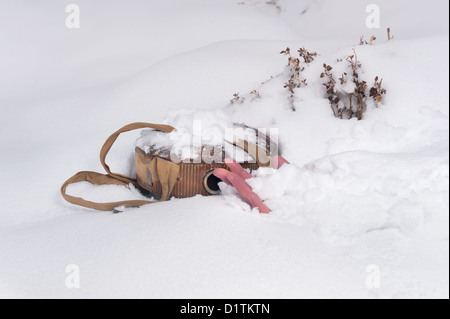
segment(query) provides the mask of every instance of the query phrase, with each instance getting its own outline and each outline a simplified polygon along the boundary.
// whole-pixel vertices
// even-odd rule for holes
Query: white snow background
[[[448,2],[443,0],[422,1],[376,0],[381,9],[381,29],[368,29],[365,24],[368,1],[346,0],[277,1],[279,8],[264,1],[202,0],[127,1],[85,0],[0,0],[0,297],[57,298],[139,297],[162,298],[449,298],[449,63]],[[252,210],[227,186],[222,196],[177,199],[116,214],[88,210],[65,203],[58,192],[62,182],[79,170],[103,171],[97,157],[101,146],[110,134],[128,122],[141,121],[186,126],[198,119],[205,125],[244,122],[255,127],[278,127],[283,155],[292,163],[274,174],[257,176],[249,183],[274,211],[265,217]],[[370,84],[376,75],[381,76],[388,94],[380,108],[369,107],[362,121],[336,119],[325,96],[319,76],[324,65],[351,54],[354,47],[362,64],[363,76]],[[290,107],[280,74],[285,68],[287,58],[278,53],[289,45],[294,52],[301,46],[320,54],[304,73],[309,85],[298,90],[294,113]],[[107,158],[114,172],[133,173],[133,151],[138,132],[122,136]],[[137,191],[110,187],[96,188],[82,183],[69,188],[69,192],[100,201],[141,198]],[[67,29],[65,7],[72,2],[80,5],[81,28]],[[66,288],[66,266],[73,264],[80,266],[80,289]],[[234,93],[246,94],[256,88],[262,99],[229,105]],[[376,36],[375,45],[359,46],[359,36]],[[379,287],[368,286],[375,270],[379,272]],[[394,39],[387,42],[386,28],[391,26]]]

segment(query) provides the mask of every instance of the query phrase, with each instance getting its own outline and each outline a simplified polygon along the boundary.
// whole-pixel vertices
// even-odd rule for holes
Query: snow
[[[366,29],[366,2],[350,0],[336,2],[331,0],[277,1],[279,8],[257,1],[207,0],[135,1],[77,0],[81,10],[81,29],[72,30],[65,28],[65,6],[73,1],[1,1],[0,5],[0,105],[1,111],[0,168],[0,297],[61,298],[135,297],[166,298],[449,298],[449,263],[449,71],[448,1],[378,1],[381,11],[381,29]],[[266,217],[249,208],[230,187],[222,184],[223,196],[177,199],[115,214],[92,211],[65,203],[58,192],[63,181],[79,170],[103,171],[97,157],[101,145],[111,133],[133,121],[170,124],[192,135],[194,120],[201,121],[203,130],[223,129],[237,122],[260,128],[277,128],[282,155],[292,163],[276,171],[260,169],[249,183],[273,211]],[[369,104],[362,121],[337,119],[333,115],[320,78],[324,63],[333,65],[338,76],[347,62],[335,62],[351,54],[355,48],[362,67],[362,78],[370,84],[379,76],[388,92],[379,108]],[[295,52],[301,46],[321,54],[301,73],[309,84],[296,90],[293,113],[287,88],[286,56],[278,54],[288,46]],[[106,159],[113,171],[133,176],[134,146],[146,141],[145,132],[122,135]],[[82,183],[70,187],[68,193],[98,201],[144,198],[136,190],[113,186],[97,187]],[[67,265],[79,265],[81,288],[66,288]],[[379,288],[371,288],[366,285],[374,269],[380,272]],[[361,35],[378,37],[373,45],[358,45]],[[233,94],[239,93],[245,102],[230,104]],[[391,27],[395,39],[386,41],[386,27]],[[262,98],[253,98],[252,91],[256,90]]]
[[[168,123],[177,129],[170,133],[165,133],[153,130],[142,130],[141,135],[136,142],[136,146],[146,152],[161,150],[160,156],[168,158],[177,163],[184,161],[189,161],[200,162],[201,158],[217,162],[223,162],[222,150],[225,150],[225,158],[232,158],[239,162],[243,162],[248,161],[255,162],[252,156],[247,153],[242,149],[233,145],[234,142],[241,140],[256,143],[257,139],[254,129],[240,127],[231,121],[228,114],[223,110],[206,111],[190,110],[182,110],[178,111],[171,111],[163,122]],[[211,157],[207,152],[202,152],[202,146],[213,147],[214,152]],[[260,146],[266,146],[263,142]]]

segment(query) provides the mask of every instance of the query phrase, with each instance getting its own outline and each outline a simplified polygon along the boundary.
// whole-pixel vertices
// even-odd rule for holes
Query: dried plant
[[[378,75],[377,77],[376,75],[375,80],[373,87],[372,87],[369,92],[369,96],[373,98],[377,106],[382,102],[383,98],[383,97],[386,93],[386,89],[382,88],[382,85],[383,79],[379,80]]]
[[[291,54],[291,50],[289,47],[279,53],[288,56],[288,62],[289,80],[285,83],[284,88],[287,88],[290,92],[289,101],[290,99],[291,108],[294,112],[296,109],[294,103],[296,89],[307,85],[307,81],[306,78],[303,78],[301,73],[305,70],[305,67],[301,65],[300,59],[292,56]],[[310,52],[305,49],[306,48],[302,48],[298,50],[300,56],[308,66],[314,59],[318,54],[315,52]]]
[[[388,41],[391,41],[394,37],[391,33],[391,28],[387,28]]]
[[[251,91],[250,94],[254,96],[256,98],[261,98],[261,96],[259,92],[255,90]]]
[[[360,45],[373,45],[376,39],[376,37],[372,35],[369,40],[369,41],[364,40],[364,36],[361,36],[360,39]]]
[[[359,72],[361,65],[358,60],[358,58],[355,50],[353,50],[354,54],[345,59],[350,63],[352,71],[352,80],[355,86],[354,91],[349,98],[350,100],[350,107],[351,119],[353,116],[353,98],[356,98],[357,106],[356,115],[359,121],[362,119],[363,111],[365,106],[364,101],[366,97],[367,82],[360,80]]]
[[[269,0],[271,1],[267,1],[266,4],[267,4],[274,7],[279,12],[283,11],[282,10],[281,6],[279,4],[279,0]]]
[[[233,94],[233,99],[230,100],[230,103],[233,104],[242,104],[246,101],[248,100],[252,101],[256,99],[260,99],[261,98],[261,94],[256,90],[253,90],[248,94],[244,96],[240,96],[240,93],[237,93]]]
[[[305,68],[301,66],[300,65],[300,61],[298,58],[292,57],[290,48],[287,48],[287,49],[279,53],[288,56],[288,66],[290,73],[290,78],[288,82],[287,84],[286,82],[285,88],[289,88],[289,89],[293,95],[294,93],[294,89],[297,88],[301,87],[303,85],[307,85],[306,80],[301,78],[301,73]]]
[[[281,13],[282,9],[279,3],[279,0],[260,1],[256,0],[247,0],[245,1],[241,1],[236,3],[239,5],[244,6],[246,5],[258,7],[267,7],[276,9],[278,13]]]
[[[304,48],[300,48],[298,51],[300,55],[300,57],[302,57],[307,65],[314,61],[315,57],[317,57],[318,54],[315,52],[310,52],[308,51]]]
[[[340,95],[338,93],[335,88],[336,86],[336,81],[331,71],[333,69],[330,65],[324,64],[323,63],[324,72],[320,75],[321,79],[326,77],[328,81],[322,84],[324,85],[326,89],[326,93],[335,117],[338,117],[340,113],[342,114],[343,113],[338,111],[340,110],[338,106],[341,99]]]
[[[362,67],[356,52],[353,48],[353,54],[344,58],[336,59],[336,65],[341,64],[340,71],[342,73],[340,77],[333,75],[334,66],[324,63],[320,78],[325,79],[324,83],[322,83],[326,90],[326,96],[330,103],[334,116],[341,119],[351,119],[356,117],[359,120],[363,119],[364,112],[373,101],[377,108],[383,101],[386,91],[382,86],[383,80],[376,76],[373,86],[369,88],[367,82],[362,79],[361,72]],[[284,72],[261,83],[261,87],[278,78],[284,79],[287,75],[288,80],[284,84],[284,88],[289,89],[289,100],[292,111],[296,111],[295,103],[295,95],[298,89],[308,84],[303,72],[315,59],[319,55],[315,52],[309,52],[304,48],[298,49],[299,58],[293,56],[289,47],[279,53],[288,57],[288,63]],[[230,104],[239,104],[261,98],[261,94],[256,89],[241,97],[239,93],[234,94]],[[371,45],[376,38],[372,36],[369,42],[364,41],[363,37],[361,37],[361,44],[366,44]]]
[[[234,95],[233,93],[233,99],[230,100],[231,104],[236,104],[234,103],[240,104],[244,103],[245,99],[244,97],[240,97],[240,94],[239,93],[235,93]]]
[[[360,74],[361,64],[358,60],[355,50],[353,50],[354,54],[347,57],[345,60],[349,63],[350,73],[344,72],[337,82],[332,73],[333,67],[324,63],[324,71],[320,77],[328,80],[323,84],[326,89],[326,94],[335,116],[342,119],[351,119],[356,116],[358,120],[362,120],[364,111],[367,107],[367,96],[372,97],[377,107],[384,97],[382,96],[386,94],[386,90],[382,88],[382,81],[376,76],[374,86],[368,91],[368,86],[366,81],[362,80]],[[343,62],[343,59],[338,59],[337,63]],[[349,81],[352,85],[350,88],[348,85]]]

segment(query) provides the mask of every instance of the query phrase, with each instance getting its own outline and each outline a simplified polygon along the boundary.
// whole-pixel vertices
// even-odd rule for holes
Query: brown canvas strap
[[[119,180],[124,182],[136,184],[136,179],[131,178],[117,173],[112,173],[109,167],[106,163],[106,157],[109,151],[120,134],[123,133],[138,129],[149,128],[164,132],[169,133],[175,130],[172,126],[166,125],[155,124],[145,123],[132,123],[123,127],[114,133],[107,139],[102,148],[100,152],[100,161],[106,172],[111,176]]]
[[[112,172],[106,162],[106,156],[119,135],[123,133],[138,129],[149,128],[169,133],[176,129],[168,125],[164,125],[145,123],[133,123],[125,126],[114,133],[107,139],[102,148],[100,154],[100,160],[102,165],[107,173],[106,175],[94,172],[85,171],[79,172],[66,181],[61,188],[61,193],[64,199],[69,202],[76,205],[102,211],[111,211],[120,206],[131,207],[139,207],[143,205],[154,203],[159,201],[134,200],[122,201],[117,202],[99,203],[89,201],[79,197],[68,195],[66,191],[69,185],[81,182],[88,182],[94,185],[113,185],[126,186],[131,183],[137,185],[136,179]],[[160,201],[168,200],[177,178],[179,169],[178,165],[166,161],[167,163],[159,163],[158,166],[164,166],[167,176],[166,187],[163,188],[163,192]]]

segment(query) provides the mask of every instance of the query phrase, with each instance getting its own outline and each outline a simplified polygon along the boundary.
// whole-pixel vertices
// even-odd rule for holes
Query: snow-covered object
[[[183,122],[177,121],[172,111],[171,117],[164,122],[175,123],[176,130],[170,133],[166,133],[153,130],[143,130],[140,137],[136,140],[136,146],[147,153],[153,152],[158,152],[158,156],[172,160],[176,162],[188,161],[201,162],[202,160],[209,163],[213,161],[217,163],[223,163],[225,158],[230,158],[240,162],[255,162],[254,157],[239,147],[235,146],[236,142],[243,141],[248,142],[260,147],[273,155],[278,154],[278,150],[276,140],[279,136],[274,136],[272,141],[269,137],[270,131],[264,128],[259,131],[258,129],[249,127],[243,124],[231,123],[221,123],[219,117],[209,116],[207,121],[198,119],[205,115],[205,112],[195,111],[189,114],[184,111]],[[205,128],[201,127],[204,122],[207,126]]]

